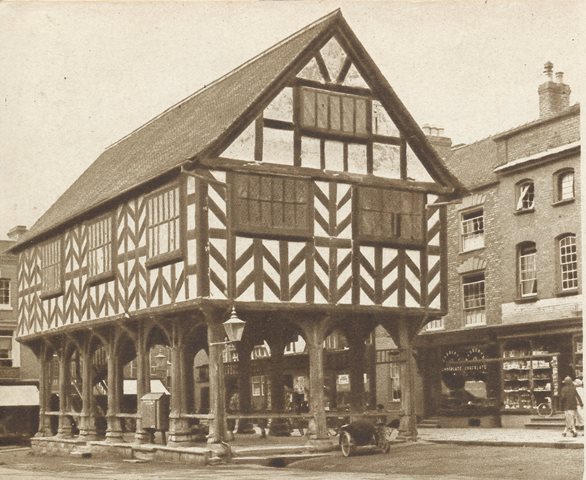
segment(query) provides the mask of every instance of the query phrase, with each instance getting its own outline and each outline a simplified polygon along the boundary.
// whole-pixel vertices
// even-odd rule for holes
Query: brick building
[[[34,355],[30,349],[16,341],[17,319],[17,256],[10,254],[6,250],[15,243],[19,236],[26,231],[25,227],[17,226],[8,233],[9,240],[0,240],[0,438],[5,438],[17,434],[31,434],[36,431],[38,418],[38,364]]]
[[[545,82],[539,86],[539,119],[468,145],[454,148],[447,161],[449,167],[471,192],[459,204],[451,205],[448,212],[449,315],[430,323],[418,338],[420,370],[424,378],[425,416],[439,416],[442,424],[519,426],[525,424],[534,405],[552,397],[555,404],[561,381],[566,375],[582,377],[582,304],[580,274],[580,105],[570,105],[570,87],[564,83],[562,72],[553,75],[553,64],[545,64]]]

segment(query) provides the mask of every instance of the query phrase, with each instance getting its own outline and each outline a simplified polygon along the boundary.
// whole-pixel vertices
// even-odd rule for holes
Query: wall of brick
[[[457,270],[473,257],[485,264],[486,325],[498,325],[503,323],[503,312],[506,318],[505,323],[543,320],[568,317],[568,308],[575,314],[576,308],[561,306],[570,303],[575,305],[576,295],[569,299],[559,296],[560,291],[558,266],[559,250],[556,238],[563,233],[573,233],[577,235],[579,270],[581,272],[580,237],[580,155],[576,154],[517,172],[504,172],[499,177],[500,182],[473,192],[474,196],[484,196],[485,248],[469,252],[461,252],[460,226],[461,214],[470,202],[465,198],[462,205],[451,205],[448,210],[448,279],[449,313],[444,319],[444,330],[474,329],[465,325],[462,297],[462,274]],[[579,140],[579,111],[519,132],[508,139],[497,139],[497,154],[502,155],[502,163],[534,154],[544,150]],[[517,244],[524,241],[534,241],[537,245],[538,291],[539,304],[548,307],[540,314],[533,308],[526,306],[511,307],[517,299]],[[555,205],[555,172],[565,168],[573,168],[575,173],[575,201]],[[522,179],[533,179],[535,186],[535,208],[533,212],[520,214],[516,212],[516,184]],[[505,313],[501,308],[501,304],[508,304]],[[481,161],[471,157],[468,162]],[[516,314],[520,314],[519,319],[511,319]]]
[[[517,244],[526,241],[536,242],[537,251],[536,258],[537,266],[538,298],[549,298],[556,297],[560,291],[558,268],[559,251],[556,238],[563,233],[576,233],[578,248],[580,245],[580,205],[581,201],[580,184],[580,155],[573,155],[529,170],[506,175],[501,178],[498,210],[501,216],[502,249],[500,253],[503,267],[502,276],[500,280],[504,302],[514,302],[518,295],[516,271]],[[563,168],[574,168],[576,201],[562,204],[555,204],[555,188],[554,173]],[[515,211],[516,203],[516,184],[523,179],[532,179],[535,186],[535,211],[520,214]],[[581,253],[578,249],[579,273],[581,268]]]
[[[566,114],[551,120],[539,123],[532,127],[523,130],[509,137],[497,141],[497,154],[499,158],[499,163],[503,164],[513,160],[535,154],[546,150],[577,141],[580,139],[580,121],[579,110],[574,108],[573,113],[569,115]]]

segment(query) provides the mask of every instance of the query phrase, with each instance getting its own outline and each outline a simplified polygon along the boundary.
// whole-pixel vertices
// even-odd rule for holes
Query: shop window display
[[[441,408],[445,411],[461,411],[465,412],[496,408],[496,388],[497,378],[489,364],[485,361],[487,354],[485,347],[473,346],[453,348],[444,352],[442,359],[442,395]]]
[[[503,409],[508,410],[529,411],[538,404],[546,401],[546,397],[553,397],[558,395],[559,376],[558,369],[559,354],[551,351],[551,346],[546,346],[537,340],[531,341],[513,341],[504,344],[502,356],[503,360],[502,366],[503,374]]]

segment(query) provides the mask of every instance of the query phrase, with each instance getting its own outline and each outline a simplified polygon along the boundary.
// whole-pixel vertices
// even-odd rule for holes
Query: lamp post
[[[241,341],[246,323],[237,316],[234,306],[229,318],[223,324],[228,340],[220,342],[208,342],[209,347],[216,346],[221,347],[217,357],[218,359],[216,364],[217,392],[215,403],[215,415],[216,423],[215,428],[214,441],[225,442],[226,424],[226,413],[224,371],[223,352],[223,346]]]

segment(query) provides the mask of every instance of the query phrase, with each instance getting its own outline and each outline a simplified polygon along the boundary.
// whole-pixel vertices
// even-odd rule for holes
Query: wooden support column
[[[91,351],[88,339],[81,353],[82,373],[82,408],[80,420],[80,429],[79,438],[86,440],[94,440],[96,437],[95,416],[94,407],[95,409],[93,390],[94,386],[93,381],[93,368]]]
[[[275,413],[283,413],[285,409],[284,384],[283,369],[284,371],[284,351],[285,343],[281,332],[273,332],[269,340],[269,344],[271,352],[271,367],[270,371],[271,387],[271,411]],[[289,423],[282,419],[273,419],[270,425],[269,434],[277,436],[286,436],[290,435]]]
[[[68,394],[70,386],[70,378],[69,357],[67,356],[65,346],[61,350],[59,358],[59,407],[60,411],[59,416],[59,426],[57,435],[62,438],[66,438],[71,437],[72,430],[71,423],[66,414],[69,409]]]
[[[185,346],[179,332],[176,333],[175,343],[171,348],[171,400],[168,446],[187,446],[191,440],[188,420],[180,417],[186,410],[186,396],[185,391],[186,387],[185,376]]]
[[[252,342],[244,340],[236,344],[238,355],[238,381],[240,401],[239,407],[242,413],[250,413],[252,410],[251,373],[251,354],[253,347]],[[247,419],[241,419],[238,423],[238,428],[237,433],[248,434],[254,433],[253,423]]]
[[[224,345],[211,345],[212,343],[223,342],[225,334],[222,323],[214,323],[213,318],[208,320],[209,370],[210,406],[210,413],[213,417],[210,427],[208,443],[218,443],[225,442],[227,438],[227,426],[225,413],[226,407],[225,391],[224,366],[222,356]]]
[[[144,335],[144,326],[139,323],[135,348],[136,348],[136,378],[137,400],[137,412],[139,415],[136,420],[136,426],[135,441],[138,443],[148,443],[150,439],[150,434],[142,429],[141,408],[141,399],[145,394],[150,392],[150,363],[149,352],[146,347]]]
[[[364,408],[364,392],[365,352],[366,350],[363,337],[359,335],[351,335],[348,340],[349,344],[349,365],[350,387],[350,403],[352,410],[362,411]]]
[[[325,412],[324,381],[324,353],[323,344],[324,338],[322,324],[325,320],[314,320],[306,330],[306,338],[309,356],[310,410],[315,422],[315,440],[328,440],[328,435]]]
[[[401,379],[401,414],[399,431],[401,436],[406,439],[415,441],[417,437],[415,402],[415,359],[413,355],[413,341],[412,328],[410,328],[409,319],[403,318],[398,319],[398,332],[399,346],[402,358],[400,373]]]
[[[121,364],[116,351],[114,345],[107,345],[107,389],[108,387],[107,396],[108,405],[107,416],[107,422],[106,441],[114,443],[123,441],[122,434],[121,421],[116,415],[120,413],[121,403],[120,378],[122,377]]]
[[[50,416],[46,415],[46,411],[50,411],[50,359],[48,349],[44,342],[40,349],[40,353],[38,357],[40,362],[39,377],[39,426],[35,437],[44,437],[51,436],[51,431]]]

